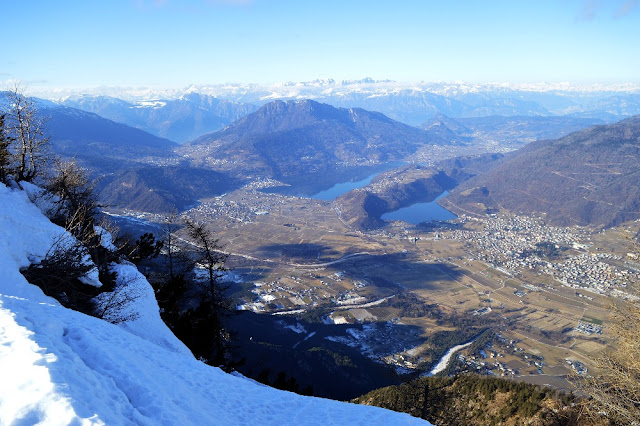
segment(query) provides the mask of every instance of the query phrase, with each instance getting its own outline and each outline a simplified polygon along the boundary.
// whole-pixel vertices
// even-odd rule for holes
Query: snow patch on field
[[[298,323],[291,325],[293,324],[288,324],[283,327],[289,329],[296,333],[301,334],[305,334],[308,332],[307,331],[303,325],[298,322]]]

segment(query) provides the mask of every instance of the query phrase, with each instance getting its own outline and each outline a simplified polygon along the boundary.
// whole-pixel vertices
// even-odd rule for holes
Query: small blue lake
[[[430,221],[443,221],[457,218],[458,217],[438,204],[437,201],[447,196],[449,191],[445,191],[431,202],[417,203],[411,205],[382,215],[381,219],[390,221],[397,220],[401,220],[413,224]]]

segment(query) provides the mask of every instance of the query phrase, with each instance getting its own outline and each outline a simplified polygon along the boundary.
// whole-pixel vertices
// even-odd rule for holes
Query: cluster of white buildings
[[[459,354],[457,357],[459,362],[466,366],[468,368],[481,374],[490,375],[495,375],[505,377],[518,375],[519,371],[510,367],[503,362],[497,359],[499,356],[504,357],[504,355],[491,352],[487,355],[492,359],[488,360],[483,357],[479,357],[475,355],[467,355]]]
[[[254,210],[245,205],[232,200],[228,201],[222,197],[218,197],[210,201],[203,202],[188,211],[187,214],[192,217],[196,217],[200,220],[212,221],[222,217],[224,217],[244,223],[251,223],[255,213]]]
[[[508,216],[496,216],[479,220],[483,225],[482,230],[478,231],[464,230],[452,230],[452,238],[469,242],[473,245],[474,249],[471,253],[476,259],[501,268],[513,274],[517,274],[522,268],[534,269],[547,263],[534,253],[538,250],[537,244],[544,243],[567,247],[571,247],[578,244],[586,239],[588,235],[585,229],[575,227],[571,228],[547,226],[542,219],[510,215]]]
[[[576,331],[586,335],[598,334],[602,334],[602,325],[592,323],[580,320],[577,325],[575,329]]]
[[[481,374],[505,377],[520,375],[522,373],[516,368],[509,365],[510,361],[505,361],[506,354],[519,358],[537,374],[543,374],[542,369],[545,365],[544,358],[541,356],[528,353],[522,348],[517,346],[518,340],[509,340],[497,335],[497,346],[487,342],[486,347],[475,354],[463,355],[465,354],[458,354],[457,359],[459,363],[463,365],[468,369],[473,370]]]
[[[572,257],[561,263],[549,263],[545,271],[551,274],[564,285],[574,288],[588,291],[600,294],[610,294],[614,288],[624,288],[631,284],[640,280],[640,274],[629,270],[619,268],[609,263],[604,260],[620,260],[621,257],[605,253],[583,253]]]
[[[237,309],[242,310],[250,310],[256,312],[262,312],[294,308],[303,308],[317,304],[317,301],[327,296],[325,295],[320,295],[315,287],[303,288],[298,288],[294,290],[293,286],[283,284],[279,279],[267,283],[261,282],[256,282],[251,292],[254,296],[253,300],[241,300]]]
[[[640,273],[633,270],[620,267],[623,260],[621,256],[608,253],[588,251],[590,236],[587,228],[575,227],[556,227],[546,225],[542,219],[510,215],[504,215],[476,220],[482,223],[482,229],[478,231],[466,230],[453,230],[450,237],[471,243],[474,249],[469,251],[470,257],[484,262],[510,275],[518,275],[524,270],[534,270],[552,275],[554,279],[566,286],[595,293],[618,296],[627,294],[619,291],[629,285],[640,281]],[[575,255],[562,255],[563,261],[555,260],[539,254],[541,248],[540,243],[559,249],[570,249],[584,251]]]

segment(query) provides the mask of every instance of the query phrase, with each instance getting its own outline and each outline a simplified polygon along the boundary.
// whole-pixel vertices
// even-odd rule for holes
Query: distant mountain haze
[[[157,136],[181,143],[194,139],[201,135],[220,129],[241,117],[257,109],[254,105],[238,103],[205,95],[194,93],[188,93],[178,99],[170,100],[161,100],[155,99],[131,103],[116,98],[104,96],[73,96],[61,101],[64,105],[95,113],[103,117],[140,129]]]
[[[461,82],[423,82],[411,83],[366,79],[340,82],[330,79],[304,82],[292,82],[269,85],[243,84],[193,85],[181,90],[149,90],[142,92],[121,89],[108,92],[124,99],[138,99],[137,104],[157,105],[158,100],[179,98],[196,93],[242,104],[263,105],[277,99],[284,100],[310,99],[337,107],[360,108],[380,112],[395,120],[417,126],[439,113],[454,118],[466,118],[492,116],[568,116],[599,119],[609,123],[640,113],[640,93],[635,85],[611,85],[575,86],[567,83],[545,84],[520,84],[498,83],[476,84]]]
[[[444,138],[453,139],[457,138],[467,142],[471,141],[489,143],[497,143],[499,147],[519,148],[532,141],[544,139],[554,139],[597,124],[604,124],[603,120],[595,118],[582,118],[570,116],[500,116],[496,115],[472,118],[453,118],[438,114],[420,126],[425,129],[438,134]]]

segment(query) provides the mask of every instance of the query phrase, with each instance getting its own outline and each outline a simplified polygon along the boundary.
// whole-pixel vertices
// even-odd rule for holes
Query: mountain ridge
[[[494,168],[463,183],[441,202],[446,208],[456,212],[465,211],[480,214],[502,210],[532,214],[544,214],[549,222],[561,225],[591,225],[601,227],[610,227],[626,221],[640,219],[640,116],[635,116],[614,124],[594,126],[558,139],[533,142],[517,151],[508,154],[502,162]]]
[[[181,143],[194,139],[199,136],[222,128],[237,119],[257,109],[255,106],[231,101],[204,94],[192,93],[187,93],[176,99],[155,99],[130,102],[118,98],[101,95],[96,96],[86,95],[72,96],[59,101],[60,104],[95,113],[101,116],[145,131],[153,135]]]
[[[355,108],[337,108],[311,100],[297,101],[278,101],[268,103],[256,111],[218,132],[203,136],[180,147],[177,151],[197,165],[210,167],[215,170],[239,172],[245,176],[267,176],[286,181],[342,168],[377,165],[399,160],[413,153],[421,146],[432,144],[445,145],[450,144],[436,135],[395,121],[378,112],[373,112]]]

